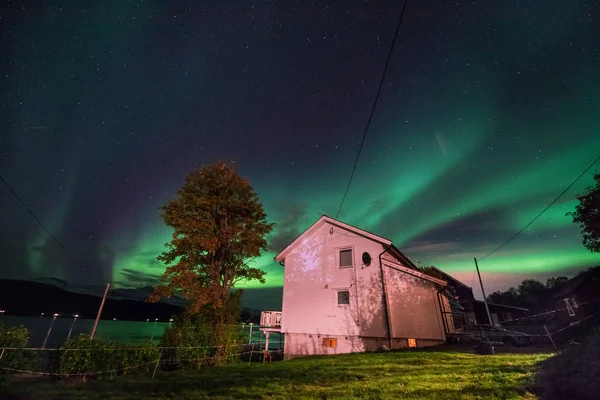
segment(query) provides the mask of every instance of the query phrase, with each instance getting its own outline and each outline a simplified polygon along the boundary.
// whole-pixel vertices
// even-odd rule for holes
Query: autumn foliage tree
[[[261,254],[267,244],[265,237],[272,229],[273,225],[267,222],[263,206],[248,180],[239,176],[233,163],[219,162],[194,171],[188,175],[176,198],[161,208],[163,221],[173,229],[172,240],[166,244],[166,251],[157,257],[168,266],[149,301],[157,301],[164,297],[171,297],[176,291],[189,301],[187,313],[193,316],[209,310],[214,328],[218,331],[225,321],[231,291],[236,283],[255,280],[264,283],[265,272],[250,265],[250,261]]]
[[[567,213],[567,215],[572,216],[574,222],[580,225],[583,236],[583,245],[592,252],[600,252],[600,173],[596,173],[594,177],[596,184],[592,187],[588,187],[584,193],[577,196],[579,203],[576,207],[574,212]]]

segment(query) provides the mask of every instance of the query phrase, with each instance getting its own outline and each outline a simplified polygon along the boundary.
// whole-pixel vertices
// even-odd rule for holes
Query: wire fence
[[[71,338],[84,334],[89,335],[93,328],[94,320],[82,318],[77,315],[49,314],[30,316],[15,315],[8,310],[0,310],[0,322],[5,326],[22,326],[27,328],[29,337],[28,347],[45,347],[50,348],[59,347]],[[149,318],[143,321],[111,320],[113,319],[100,320],[96,335],[105,340],[134,344],[150,341],[158,345],[167,328],[172,327],[172,322],[167,320],[159,320],[155,318]],[[243,323],[234,325],[247,337],[248,343],[260,341],[263,336],[258,323]],[[271,335],[277,340],[277,334]]]
[[[107,348],[52,348],[48,349],[8,347],[0,348],[0,371],[4,372],[63,378],[84,378],[98,377],[106,375],[112,377],[131,372],[152,372],[153,378],[159,370],[185,369],[190,366],[197,368],[214,364],[216,362],[268,362],[275,360],[283,359],[283,349],[270,350],[265,348],[262,342],[252,343],[212,346],[153,347]],[[98,364],[102,364],[106,359],[106,353],[115,353],[108,364],[120,365],[116,367],[100,368]],[[77,361],[86,360],[82,363],[72,363],[68,353],[84,353]],[[131,353],[137,353],[144,360],[140,362],[131,362]],[[277,345],[283,348],[283,342],[273,342]],[[71,362],[70,368],[65,368],[65,364]],[[230,349],[222,354],[218,351]],[[95,359],[99,361],[89,361]]]
[[[585,314],[579,319],[574,320],[560,319],[556,322],[556,317],[563,310],[566,314],[570,307],[562,307],[524,317],[501,321],[500,326],[508,331],[494,331],[492,326],[487,333],[481,326],[472,327],[468,327],[464,333],[469,333],[480,339],[484,339],[488,343],[492,342],[491,338],[501,337],[510,338],[515,334],[509,331],[512,330],[525,334],[521,339],[540,339],[547,338],[549,343],[557,350],[557,345],[570,344],[577,343],[572,339],[577,339],[579,336],[587,334],[592,329],[600,325],[600,310],[592,313]],[[575,310],[582,310],[584,306],[600,302],[600,297],[589,301],[583,302],[574,307]],[[578,312],[571,309],[572,314],[567,314],[574,318]],[[531,324],[522,324],[526,320],[531,320]],[[554,318],[554,321],[548,319],[548,317]]]

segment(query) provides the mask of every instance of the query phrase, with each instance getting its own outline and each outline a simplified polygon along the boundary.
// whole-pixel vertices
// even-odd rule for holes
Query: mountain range
[[[98,311],[103,293],[105,288],[97,285],[86,285],[76,284],[56,278],[41,278],[32,281],[24,280],[0,279],[0,310],[4,310],[5,314],[12,315],[33,316],[58,314],[63,316],[70,315],[77,315],[81,318],[95,318]],[[182,311],[185,305],[185,300],[176,296],[157,303],[144,303],[154,288],[149,286],[138,288],[118,288],[109,290],[102,314],[101,319],[136,320],[142,321],[158,319],[162,321],[166,321]],[[243,307],[242,312],[242,321],[247,322],[258,322],[260,311],[252,308]]]

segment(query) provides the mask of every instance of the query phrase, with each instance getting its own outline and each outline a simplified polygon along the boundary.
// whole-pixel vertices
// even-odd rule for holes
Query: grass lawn
[[[195,371],[161,372],[153,379],[149,376],[126,376],[111,380],[92,381],[87,383],[50,380],[14,382],[9,389],[10,394],[16,399],[130,399],[141,400],[145,399],[262,398],[324,398],[457,399],[532,399],[536,397],[527,391],[537,368],[536,364],[548,358],[551,354],[500,354],[492,356],[484,356],[455,352],[431,351],[401,351],[397,352],[326,356],[316,356],[269,364],[241,363]]]

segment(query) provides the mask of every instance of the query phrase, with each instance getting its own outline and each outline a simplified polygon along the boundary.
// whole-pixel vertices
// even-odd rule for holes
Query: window
[[[323,338],[323,347],[330,347],[335,348],[337,345],[337,340],[334,338]]]
[[[352,249],[344,249],[339,251],[339,264],[340,268],[348,267],[352,267],[353,265],[353,260]]]
[[[565,298],[563,299],[566,305],[566,308],[569,316],[575,316],[575,312],[572,307],[570,303],[570,299],[569,298]]]
[[[506,312],[502,313],[502,320],[501,322],[507,321],[511,321],[512,320],[512,316],[511,313],[507,313]]]
[[[416,339],[412,338],[409,338],[408,341],[408,346],[409,348],[413,348],[417,347],[417,343]]]
[[[338,291],[337,294],[337,301],[338,305],[349,305],[350,303],[350,293],[348,290],[344,290],[342,291]]]

